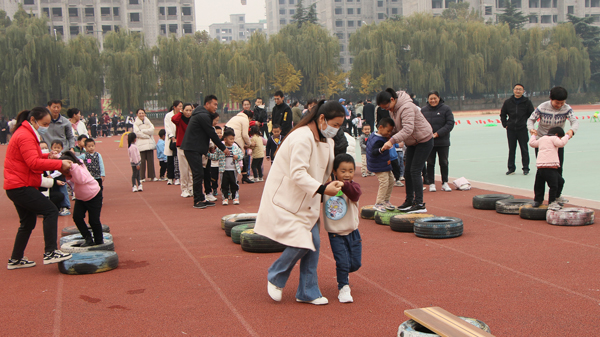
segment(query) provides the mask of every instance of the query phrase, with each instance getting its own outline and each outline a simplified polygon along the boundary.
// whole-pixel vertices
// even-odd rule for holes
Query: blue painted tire
[[[417,322],[411,319],[402,323],[399,327],[397,337],[431,337],[440,336],[435,333],[431,331]],[[486,332],[491,333],[489,326],[483,322],[477,319],[458,316],[459,318],[464,320],[472,325],[481,329]]]
[[[64,274],[73,275],[94,274],[109,271],[118,267],[118,255],[113,251],[94,251],[92,252],[73,253],[71,259],[63,261],[58,264],[59,271]]]
[[[83,240],[83,238],[81,234],[75,234],[66,236],[60,238],[60,245],[61,247],[64,243],[77,240]],[[113,238],[112,234],[108,233],[103,233],[103,239],[106,240],[113,240]],[[91,233],[92,235],[93,237],[93,233]]]
[[[64,228],[61,232],[61,237],[67,236],[69,235],[80,234],[79,229],[75,226],[71,226]],[[110,233],[110,229],[109,226],[102,224],[102,231],[105,233]],[[91,233],[91,228],[89,224],[87,226]]]

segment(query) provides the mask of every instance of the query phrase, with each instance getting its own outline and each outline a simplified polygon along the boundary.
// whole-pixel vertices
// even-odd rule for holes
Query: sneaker
[[[409,209],[413,206],[413,202],[411,201],[406,201],[401,205],[396,208],[401,211],[405,211]]]
[[[262,177],[260,178],[258,178],[259,183],[260,182],[263,182],[264,181]]]
[[[523,173],[524,175],[528,175],[530,172],[531,171],[527,169],[526,171],[524,168]]]
[[[217,199],[213,194],[209,193],[206,196],[206,200],[212,202],[217,201]]]
[[[375,173],[371,172],[369,172],[369,176],[375,176]]]
[[[140,182],[141,183],[145,182],[145,179],[141,179]]]
[[[363,178],[368,176],[367,175],[366,173],[362,173],[362,176]]]
[[[353,301],[353,299],[351,295],[351,291],[349,285],[345,285],[342,289],[339,290],[339,293],[338,298],[340,303],[352,303]]]
[[[271,298],[275,301],[281,301],[282,297],[282,288],[280,288],[276,286],[270,282],[268,282],[268,293]]]
[[[408,213],[426,213],[427,211],[426,206],[425,208],[425,203],[420,204],[416,204],[416,202],[411,208],[406,211]]]
[[[47,253],[44,254],[43,262],[45,265],[48,264],[58,263],[59,262],[70,259],[73,256],[69,253],[65,253],[59,250],[54,250],[53,252]]]
[[[429,191],[432,192],[436,192],[436,188],[435,184],[430,184],[429,187]]]
[[[569,202],[569,200],[564,198],[565,197],[559,196],[561,197],[558,197],[554,200],[560,204],[565,204]]]
[[[180,180],[179,179],[175,179],[174,184],[175,185],[180,185]]]
[[[556,201],[554,201],[548,205],[548,209],[550,210],[557,211],[561,209],[562,209],[562,205]]]
[[[537,201],[534,201],[532,206],[536,208],[541,206],[542,203]]]
[[[396,209],[396,206],[392,205],[391,202],[388,201],[384,202],[384,204],[385,207],[387,211],[388,210],[392,211]]]
[[[303,303],[307,303],[317,305],[324,305],[328,304],[328,302],[327,298],[323,297],[320,297],[311,301],[306,301],[298,299],[295,300],[298,302]]]
[[[133,186],[132,191],[133,192],[138,192],[138,190],[137,186]]]
[[[400,177],[400,181],[404,181],[406,179],[404,177]]]
[[[207,200],[203,201],[204,205],[207,207],[215,206],[216,204],[214,202],[206,201]]]
[[[237,198],[233,199],[233,205],[239,205],[239,200],[240,199]]]
[[[448,184],[447,182],[446,182],[442,184],[442,190],[448,192],[452,191],[452,190]]]
[[[508,171],[507,170],[506,175],[513,175],[516,173],[513,171]]]
[[[141,183],[138,185],[138,192],[142,192],[143,191],[143,187]]]
[[[228,199],[223,199],[222,204],[223,205],[228,205]]]
[[[167,185],[173,185],[173,180],[171,179],[167,179]]]
[[[155,182],[159,181],[159,179],[157,178],[153,178],[152,181]]]
[[[218,191],[213,191],[212,194],[215,198],[217,197],[218,193]]]
[[[190,196],[188,192],[189,191],[184,191],[181,193],[181,197],[186,198],[190,197]]]
[[[71,215],[71,213],[69,209],[67,208],[61,208],[61,210],[59,212],[59,216],[66,216]]]
[[[193,205],[193,207],[198,209],[202,209],[206,208],[206,206],[203,201],[199,202],[198,202]]]
[[[375,211],[385,212],[386,210],[386,205],[382,203],[378,203],[373,206],[373,209],[377,210]]]
[[[8,262],[7,269],[9,270],[25,268],[33,267],[37,264],[33,261],[28,261],[27,257],[23,257],[23,258],[19,260],[13,259],[9,259]]]
[[[401,187],[405,186],[404,183],[403,183],[399,180],[397,180],[394,185],[394,186]]]

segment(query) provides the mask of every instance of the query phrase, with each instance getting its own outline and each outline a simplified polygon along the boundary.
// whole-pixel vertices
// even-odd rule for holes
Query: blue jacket
[[[165,162],[167,161],[167,157],[164,153],[165,141],[161,139],[159,139],[156,145],[157,153],[157,159],[160,161]]]
[[[377,133],[372,133],[369,137],[367,141],[366,158],[367,156],[367,167],[368,171],[376,173],[379,172],[387,172],[392,170],[389,150],[384,151],[380,152],[381,147],[389,140],[383,137]]]

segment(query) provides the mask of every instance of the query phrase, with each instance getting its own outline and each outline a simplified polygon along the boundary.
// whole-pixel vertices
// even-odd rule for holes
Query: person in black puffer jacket
[[[436,191],[434,174],[435,172],[436,152],[439,158],[439,163],[442,180],[442,191],[452,191],[448,184],[448,164],[450,141],[450,135],[455,123],[453,113],[449,106],[445,105],[437,91],[431,91],[428,95],[428,104],[423,107],[421,111],[432,127],[434,140],[434,146],[427,160],[427,172],[425,184],[431,185],[429,189],[432,193]]]
[[[529,174],[529,165],[530,161],[528,143],[528,139],[527,120],[535,110],[531,101],[527,97],[523,96],[524,92],[524,87],[520,84],[515,84],[513,88],[514,95],[505,101],[501,109],[500,117],[503,126],[507,132],[508,143],[509,147],[508,170],[506,175],[513,175],[516,169],[515,160],[517,141],[521,151],[522,166],[524,175]]]

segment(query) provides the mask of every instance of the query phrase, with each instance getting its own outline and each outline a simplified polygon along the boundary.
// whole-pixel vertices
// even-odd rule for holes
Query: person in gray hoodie
[[[410,213],[423,213],[427,211],[423,199],[423,181],[421,175],[422,170],[434,144],[432,127],[413,102],[408,93],[401,91],[396,92],[391,88],[387,88],[386,90],[379,93],[376,102],[379,107],[390,112],[390,117],[395,121],[395,126],[392,132],[393,136],[382,146],[382,151],[392,148],[395,143],[403,143],[407,146],[406,157],[405,175],[406,197],[405,202],[397,209]]]

